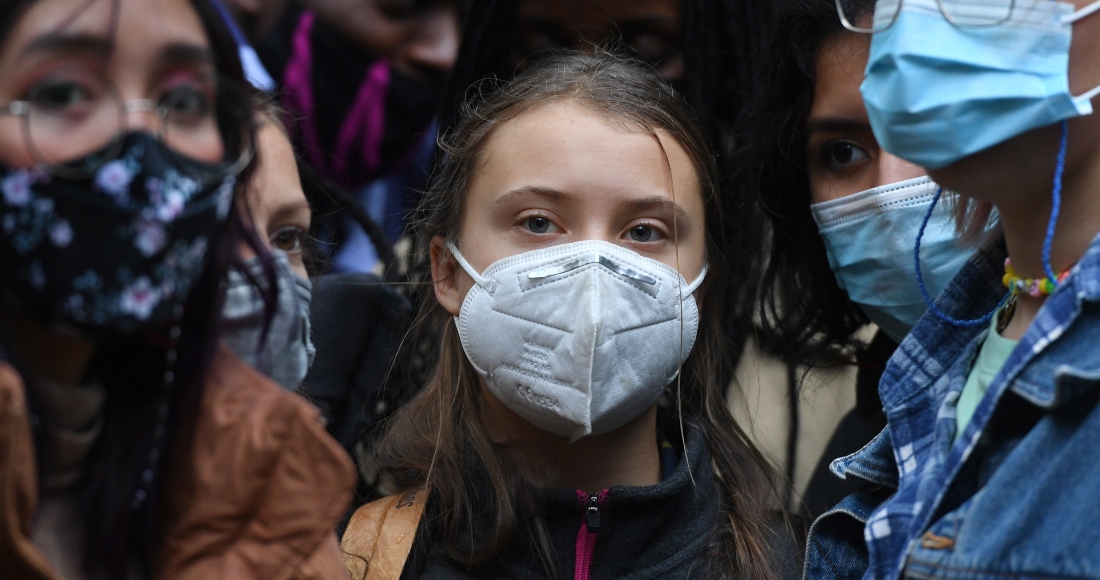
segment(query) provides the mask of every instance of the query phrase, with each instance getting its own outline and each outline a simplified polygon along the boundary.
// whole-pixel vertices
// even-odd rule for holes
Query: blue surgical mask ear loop
[[[934,304],[924,283],[921,271],[919,251],[921,239],[935,207],[943,192],[942,187],[937,189],[935,196],[921,223],[914,249],[914,263],[917,282],[923,298],[929,309],[937,318],[952,325],[968,327],[987,325],[992,318],[1013,296],[1010,291],[997,307],[982,317],[973,319],[956,319],[943,312]],[[1068,121],[1062,121],[1060,146],[1056,161],[1052,192],[1052,208],[1044,240],[1042,252],[1042,263],[1046,276],[1056,287],[1059,283],[1050,264],[1051,248],[1056,224],[1060,209],[1062,180],[1068,143]]]

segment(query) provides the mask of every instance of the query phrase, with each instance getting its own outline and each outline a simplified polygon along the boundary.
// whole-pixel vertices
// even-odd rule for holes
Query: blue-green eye
[[[651,226],[643,225],[633,226],[629,231],[630,240],[637,242],[651,242],[656,236],[654,230]]]
[[[536,216],[528,219],[527,224],[528,229],[532,232],[538,234],[546,233],[549,229],[551,225],[551,222],[548,218],[540,216]]]

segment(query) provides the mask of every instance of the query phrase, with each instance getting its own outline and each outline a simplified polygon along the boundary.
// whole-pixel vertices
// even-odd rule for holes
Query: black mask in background
[[[311,78],[315,103],[314,117],[321,146],[331,157],[339,134],[344,125],[368,72],[379,58],[338,35],[334,28],[317,19],[310,35],[313,53]],[[385,100],[385,119],[380,154],[381,162],[378,169],[369,173],[355,170],[361,164],[351,163],[347,184],[336,176],[325,176],[352,189],[356,189],[371,180],[391,172],[421,140],[437,112],[443,89],[409,77],[391,66],[389,87]],[[363,153],[357,149],[351,153],[352,159],[360,159]]]

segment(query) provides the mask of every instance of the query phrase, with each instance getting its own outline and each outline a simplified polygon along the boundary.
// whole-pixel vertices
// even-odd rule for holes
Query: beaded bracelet
[[[1005,258],[1005,273],[1002,279],[1003,285],[1009,289],[1014,296],[1024,293],[1036,298],[1051,294],[1057,286],[1063,282],[1069,274],[1070,269],[1068,268],[1059,274],[1056,282],[1047,277],[1035,279],[1027,278],[1021,278],[1014,269],[1009,258]]]

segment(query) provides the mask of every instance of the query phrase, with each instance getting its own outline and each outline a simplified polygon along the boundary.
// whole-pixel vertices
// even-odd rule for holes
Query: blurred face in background
[[[424,83],[441,87],[457,58],[460,35],[458,16],[458,3],[453,0],[307,0],[304,4],[315,11],[319,17],[341,32],[345,37],[371,53],[389,59],[400,73]]]
[[[285,252],[293,272],[302,278],[308,278],[303,252],[312,217],[311,210],[302,188],[295,157],[289,139],[280,125],[270,119],[263,119],[257,134],[257,164],[251,185],[248,189],[248,207],[259,238],[267,244],[269,250],[279,250]]]
[[[614,38],[621,38],[623,42],[650,63],[667,79],[680,79],[683,74],[683,9],[681,0],[520,0],[517,10],[517,23],[521,44],[515,56],[517,64],[532,53],[557,46],[588,51],[594,46]]]

